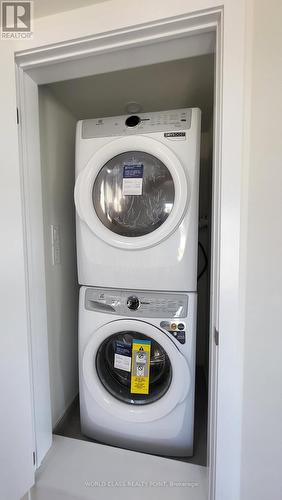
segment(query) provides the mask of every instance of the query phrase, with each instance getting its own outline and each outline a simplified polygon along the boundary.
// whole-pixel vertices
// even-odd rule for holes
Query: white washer
[[[82,433],[104,443],[140,451],[171,456],[190,456],[193,452],[196,322],[196,293],[185,294],[180,293],[151,292],[81,287],[80,293],[79,336],[80,409]],[[149,341],[151,348],[150,359],[149,394],[133,394],[131,386],[132,355],[132,345],[137,341]]]
[[[200,138],[200,109],[193,108],[151,113],[143,113],[138,116],[124,116],[80,121],[77,125],[76,142],[76,177],[75,192],[78,270],[79,283],[83,285],[158,290],[197,291],[198,195]]]

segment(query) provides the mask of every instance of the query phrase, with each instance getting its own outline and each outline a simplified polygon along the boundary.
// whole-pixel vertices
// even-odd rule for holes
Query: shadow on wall
[[[199,240],[207,256],[208,263],[207,268],[198,281],[198,298],[197,321],[197,357],[196,359],[197,365],[203,367],[205,375],[206,381],[208,380],[209,348],[209,317],[210,295],[210,260],[211,224],[212,188],[212,147],[213,133],[212,128],[207,132],[202,133],[201,142],[200,176],[199,201]],[[205,260],[202,249],[198,246],[198,276],[204,268]]]
[[[56,100],[50,90],[41,87],[39,91],[42,180],[44,231],[47,304],[50,381],[52,416],[52,423],[54,427],[78,392],[77,341],[77,318],[78,290],[76,270],[75,229],[75,212],[73,200],[76,119],[64,105]],[[56,229],[58,245],[55,261],[54,256],[52,226]]]

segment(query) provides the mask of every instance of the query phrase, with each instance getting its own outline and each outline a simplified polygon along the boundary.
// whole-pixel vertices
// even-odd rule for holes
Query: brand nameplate
[[[164,137],[185,137],[186,135],[186,133],[184,132],[166,132],[165,134],[164,132]]]

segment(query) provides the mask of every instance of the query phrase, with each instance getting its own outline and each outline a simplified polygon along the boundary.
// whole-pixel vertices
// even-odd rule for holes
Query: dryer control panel
[[[131,317],[152,318],[186,318],[188,310],[188,296],[180,293],[153,292],[109,289],[87,288],[85,295],[85,308],[92,311],[110,313],[121,316]],[[174,330],[181,331],[182,322],[177,322],[178,327]],[[174,327],[170,328],[173,332]]]
[[[181,109],[148,113],[142,113],[134,115],[125,115],[114,117],[110,117],[90,119],[82,121],[82,139],[87,139],[101,137],[124,136],[157,132],[163,132],[168,134],[172,134],[176,137],[178,132],[178,138],[185,138],[185,132],[182,132],[182,137],[180,131],[185,131],[191,127],[192,112],[192,108],[183,108]]]

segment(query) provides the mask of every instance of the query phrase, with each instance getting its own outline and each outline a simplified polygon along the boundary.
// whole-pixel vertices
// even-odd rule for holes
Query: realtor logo
[[[33,12],[33,1],[1,1],[1,39],[30,39],[33,34],[32,30]]]

